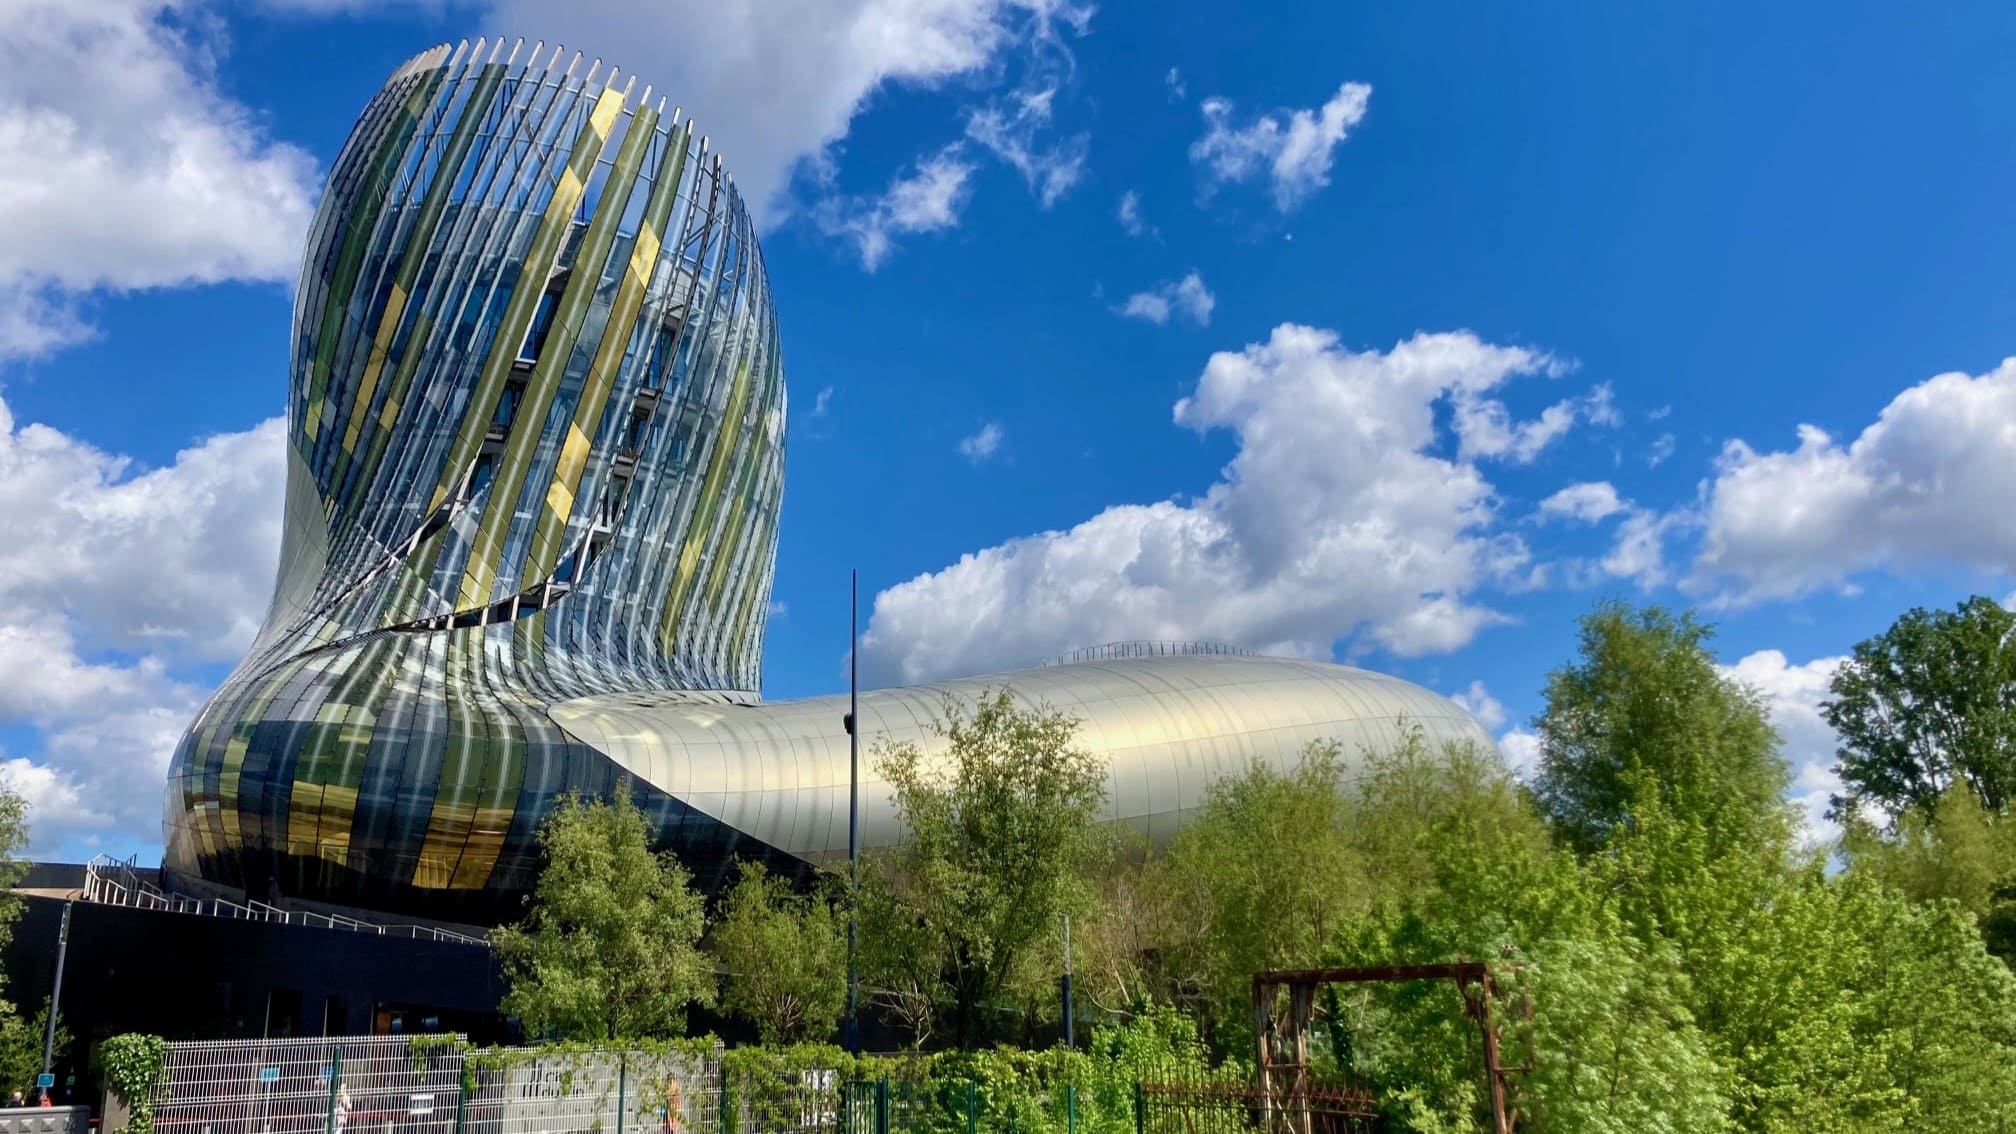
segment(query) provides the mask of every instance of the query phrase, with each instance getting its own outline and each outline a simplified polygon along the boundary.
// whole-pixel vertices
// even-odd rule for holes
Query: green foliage
[[[1535,793],[1557,836],[1584,854],[1595,851],[1655,799],[1673,814],[1702,824],[1713,833],[1715,850],[1741,845],[1774,846],[1788,835],[1791,821],[1782,797],[1789,780],[1764,704],[1756,693],[1720,673],[1707,644],[1713,632],[1689,613],[1676,615],[1657,607],[1638,609],[1608,601],[1581,619],[1579,660],[1549,674],[1546,687],[1547,712],[1536,722],[1541,758]]]
[[[1857,644],[1831,680],[1832,699],[1822,706],[1822,715],[1841,737],[1839,772],[1847,791],[1835,808],[1843,815],[1866,803],[1894,818],[1912,808],[1930,808],[1954,785],[1965,785],[1987,809],[2000,812],[2016,800],[2016,615],[1988,597],[1973,596],[1951,611],[1910,610],[1881,634]]]
[[[890,786],[909,839],[869,859],[861,907],[865,937],[883,942],[876,952],[875,979],[918,1001],[939,999],[931,985],[941,983],[958,1042],[976,1044],[986,1029],[980,1012],[1001,998],[1038,944],[1059,934],[1062,915],[1084,905],[1088,872],[1108,854],[1109,839],[1099,820],[1106,773],[1102,763],[1074,743],[1076,720],[1042,706],[1022,708],[1004,688],[968,707],[948,699],[937,729],[948,745],[944,757],[928,757],[917,744],[880,742],[875,767]]]
[[[845,1005],[846,949],[844,917],[824,893],[796,894],[787,880],[771,874],[759,864],[744,863],[711,931],[714,954],[727,973],[721,1003],[725,1010],[755,1024],[764,1043],[792,1043],[809,1036],[830,1036]]]
[[[1723,1073],[1679,994],[1685,979],[1673,947],[1638,941],[1572,852],[1551,850],[1528,834],[1507,838],[1456,808],[1425,829],[1415,847],[1431,874],[1408,894],[1359,922],[1334,958],[1339,964],[1428,963],[1501,958],[1501,998],[1494,1006],[1509,1066],[1531,1061],[1533,1072],[1514,1081],[1524,1129],[1551,1131],[1720,1130],[1724,1125]],[[1376,1087],[1400,1130],[1483,1130],[1485,1098],[1479,1036],[1452,981],[1352,987],[1341,991],[1337,1008],[1350,1042],[1343,1069]],[[1534,1011],[1530,1027],[1519,1020],[1526,1004]]]
[[[32,1018],[10,1015],[0,1022],[0,1097],[17,1089],[26,1095],[30,1093],[37,1074],[41,1072],[44,1044],[47,1033],[49,1002],[47,997]],[[55,1033],[54,1058],[60,1060],[74,1039],[59,1014]]]
[[[1163,883],[1176,889],[1175,907],[1191,911],[1202,933],[1190,945],[1214,999],[1225,1008],[1220,1021],[1238,1027],[1249,1013],[1238,1008],[1256,970],[1312,966],[1360,902],[1367,870],[1351,831],[1352,808],[1345,792],[1345,765],[1336,744],[1308,745],[1298,767],[1284,772],[1255,761],[1244,774],[1214,783],[1196,817],[1171,843]]]
[[[104,1073],[106,1086],[125,1100],[129,1115],[128,1124],[120,1134],[153,1134],[152,1104],[156,1090],[163,1084],[168,1044],[161,1037],[134,1033],[126,1033],[108,1038],[99,1045],[98,1059]]]
[[[1546,830],[1497,752],[1459,743],[1434,751],[1412,727],[1396,751],[1363,753],[1349,765],[1335,744],[1311,744],[1296,768],[1283,772],[1260,763],[1211,787],[1197,815],[1172,842],[1164,864],[1147,868],[1147,883],[1163,889],[1177,932],[1140,948],[1167,972],[1198,971],[1221,1043],[1238,1049],[1250,1041],[1250,983],[1254,971],[1318,965],[1352,925],[1376,909],[1398,906],[1435,881],[1437,840],[1446,826],[1504,853],[1541,851],[1547,844]]]
[[[613,802],[564,799],[538,833],[545,860],[525,921],[497,932],[493,939],[510,987],[501,1007],[522,1020],[529,1034],[587,1041],[634,1040],[682,1033],[687,1006],[713,1002],[715,978],[697,944],[704,926],[703,904],[683,867],[669,854],[652,854],[648,841],[648,823],[622,789]]]
[[[1898,815],[1887,831],[1857,816],[1845,821],[1842,848],[1855,873],[1875,880],[1915,903],[1951,900],[1978,920],[1987,948],[2006,962],[2016,963],[2016,823],[2007,814],[1987,811],[1967,786],[1955,784],[1930,807],[1914,807]]]

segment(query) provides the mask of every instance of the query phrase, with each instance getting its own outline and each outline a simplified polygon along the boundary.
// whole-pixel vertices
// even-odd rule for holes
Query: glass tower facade
[[[335,164],[308,239],[293,321],[284,542],[273,602],[251,651],[189,728],[172,761],[165,803],[166,865],[172,874],[243,889],[253,898],[293,897],[479,922],[513,914],[537,871],[536,828],[562,794],[629,791],[707,888],[740,856],[798,874],[845,850],[847,765],[839,699],[763,704],[757,696],[783,485],[785,394],[777,320],[748,212],[709,143],[648,87],[561,50],[478,42],[424,52],[398,69],[366,108]],[[1112,762],[1112,817],[1166,834],[1215,776],[1258,759],[1291,764],[1307,740],[1338,739],[1350,750],[1395,745],[1408,724],[1438,740],[1491,740],[1450,701],[1388,677],[1323,663],[1160,650],[1097,652],[1074,664],[862,697],[863,734],[936,743],[929,722],[944,695],[967,697],[1003,683],[1080,716],[1082,741]],[[899,837],[885,787],[863,788],[865,845]]]
[[[166,831],[170,867],[234,885],[369,904],[523,888],[540,808],[562,790],[609,791],[608,761],[567,738],[544,706],[593,692],[681,689],[720,703],[756,697],[782,487],[785,394],[775,313],[747,210],[707,142],[650,90],[573,55],[501,44],[435,48],[400,67],[365,109],[333,168],[309,236],[294,316],[288,425],[288,502],[283,554],[273,606],[251,651],[182,741],[171,770]],[[681,809],[657,798],[660,822],[676,827]]]

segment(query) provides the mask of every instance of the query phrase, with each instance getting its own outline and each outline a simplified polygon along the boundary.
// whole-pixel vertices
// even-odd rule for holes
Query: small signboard
[[[271,1084],[280,1080],[280,1067],[262,1067],[259,1072],[259,1081],[263,1084]]]
[[[334,1069],[333,1065],[324,1065],[321,1070],[319,1078],[325,1082],[333,1079],[334,1073]]]
[[[416,1116],[432,1115],[434,1108],[434,1094],[414,1094],[409,1096],[409,1115]]]
[[[48,1089],[54,1087],[55,1083],[55,1079],[54,1074],[45,1072],[38,1074],[35,1086],[39,1089]]]

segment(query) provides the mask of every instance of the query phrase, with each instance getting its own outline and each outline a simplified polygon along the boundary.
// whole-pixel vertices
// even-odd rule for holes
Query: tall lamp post
[[[857,959],[859,866],[858,861],[858,797],[859,793],[858,712],[858,569],[850,570],[850,593],[849,710],[844,721],[849,740],[850,767],[848,832],[849,886],[848,913],[848,965],[846,1011],[843,1040],[848,1051],[857,1054],[861,1051],[858,1015],[859,981]]]
[[[43,1100],[48,1099],[51,1088],[41,1083],[53,1083],[53,1060],[55,1036],[60,1009],[60,1002],[72,911],[74,903],[66,901],[62,911],[54,977],[45,1027],[45,1041],[42,1065],[42,1079],[37,1084]]]

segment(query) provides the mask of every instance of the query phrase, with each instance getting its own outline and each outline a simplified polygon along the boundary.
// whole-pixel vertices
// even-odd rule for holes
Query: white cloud
[[[1902,392],[1852,441],[1844,445],[1812,425],[1801,425],[1797,449],[1759,452],[1740,440],[1726,444],[1702,501],[1705,537],[1685,585],[1723,605],[1797,596],[1824,588],[1852,589],[1852,578],[1861,571],[1954,565],[2008,574],[2016,566],[2016,445],[2016,357],[1981,375],[1942,373]]]
[[[1481,680],[1473,680],[1465,690],[1451,696],[1451,700],[1473,716],[1486,730],[1495,730],[1505,723],[1507,716],[1502,704],[1489,693]]]
[[[1540,760],[1539,739],[1537,735],[1523,728],[1513,728],[1498,736],[1498,744],[1513,772],[1522,779],[1530,779],[1538,769]]]
[[[1810,844],[1826,843],[1839,835],[1839,826],[1824,817],[1832,796],[1843,790],[1839,777],[1832,771],[1837,759],[1838,737],[1820,714],[1820,704],[1829,697],[1829,683],[1844,657],[1823,657],[1798,665],[1791,664],[1782,652],[1774,649],[1753,652],[1731,666],[1722,667],[1724,673],[1760,691],[1769,699],[1772,723],[1782,737],[1782,753],[1793,769],[1792,797],[1802,816],[1805,840]]]
[[[122,291],[242,279],[292,282],[318,176],[307,152],[267,139],[250,112],[221,92],[213,70],[220,46],[200,33],[204,20],[179,18],[173,0],[16,0],[0,7],[0,234],[0,359],[44,354],[91,335],[79,298],[101,290]]]
[[[1186,94],[1186,88],[1177,67],[1171,67],[1167,72],[1164,78],[1165,85],[1169,90],[1173,98],[1181,100]]]
[[[999,424],[994,422],[987,422],[976,433],[961,439],[958,445],[958,451],[970,461],[977,465],[986,461],[996,454],[1004,437],[1003,431]]]
[[[1499,615],[1471,598],[1480,583],[1514,577],[1529,565],[1525,545],[1497,525],[1493,489],[1474,460],[1444,456],[1435,423],[1438,404],[1456,397],[1480,398],[1515,377],[1547,369],[1546,355],[1488,344],[1467,333],[1420,334],[1385,351],[1350,351],[1329,331],[1283,323],[1267,341],[1211,357],[1192,395],[1175,404],[1175,423],[1200,433],[1223,427],[1236,433],[1240,449],[1217,482],[1196,499],[1116,505],[1070,529],[1016,538],[879,593],[862,647],[865,672],[877,683],[912,682],[1026,664],[1092,642],[1145,638],[1215,640],[1306,656],[1328,656],[1341,638],[1410,655],[1456,649]]]
[[[1630,580],[1647,590],[1665,584],[1669,580],[1664,555],[1666,535],[1683,522],[1681,517],[1660,514],[1643,508],[1628,505],[1626,518],[1619,524],[1612,548],[1600,562],[1601,569],[1610,576]]]
[[[1598,561],[1571,563],[1571,579],[1587,582],[1591,575],[1630,580],[1646,590],[1668,581],[1664,556],[1666,536],[1685,522],[1684,514],[1663,515],[1621,498],[1612,484],[1600,481],[1571,484],[1543,499],[1538,509],[1541,519],[1559,519],[1595,525],[1615,516],[1622,516],[1610,550]]]
[[[1562,517],[1586,523],[1595,523],[1625,510],[1627,506],[1610,483],[1598,481],[1572,484],[1559,490],[1542,501],[1539,507],[1543,516]]]
[[[1676,440],[1673,434],[1668,432],[1657,438],[1648,449],[1645,458],[1647,466],[1655,468],[1671,457],[1676,448]]]
[[[1326,186],[1335,148],[1365,116],[1372,88],[1365,83],[1345,82],[1331,99],[1318,109],[1296,109],[1260,115],[1242,125],[1234,122],[1232,101],[1222,97],[1206,98],[1201,106],[1206,133],[1190,146],[1190,157],[1203,176],[1206,195],[1220,185],[1265,176],[1277,209],[1285,213],[1293,210],[1316,191]]]
[[[88,832],[150,842],[158,838],[160,795],[173,746],[204,697],[203,681],[179,675],[188,666],[234,659],[249,643],[270,594],[278,552],[283,479],[283,423],[275,418],[247,432],[214,436],[177,454],[173,464],[148,471],[44,425],[16,425],[4,401],[0,401],[0,558],[0,726],[26,727],[40,737],[40,751],[13,752],[4,771],[31,800],[35,851],[46,854],[60,844],[75,847]]]
[[[1089,135],[1081,133],[1045,146],[1038,137],[1050,124],[1057,87],[1053,86],[1038,90],[1017,92],[969,115],[966,126],[967,136],[1021,173],[1031,192],[1036,195],[1042,208],[1049,209],[1082,178],[1089,144]]]
[[[955,229],[969,194],[973,164],[963,158],[963,145],[955,142],[930,157],[920,159],[909,176],[899,175],[880,198],[844,201],[833,199],[823,202],[816,220],[829,235],[850,238],[856,245],[864,269],[873,273],[894,250],[893,236]]]
[[[1192,270],[1179,280],[1162,283],[1152,290],[1133,294],[1119,310],[1122,315],[1162,325],[1168,322],[1172,314],[1183,316],[1199,327],[1207,326],[1215,304],[1215,296],[1208,289],[1197,271]]]
[[[1608,385],[1599,385],[1586,395],[1562,400],[1544,409],[1539,417],[1525,422],[1513,422],[1506,407],[1496,400],[1472,397],[1459,397],[1454,404],[1454,425],[1465,454],[1508,458],[1519,463],[1529,463],[1550,444],[1564,435],[1579,421],[1612,427],[1620,421]],[[1565,368],[1556,362],[1550,368],[1557,371]]]
[[[1059,0],[661,0],[645,5],[626,0],[581,0],[559,5],[546,0],[490,0],[490,24],[510,34],[557,40],[619,65],[680,103],[712,138],[751,206],[768,224],[789,213],[785,190],[802,162],[821,167],[877,92],[896,85],[934,86],[956,78],[991,78],[1010,60],[1052,49],[1065,28],[1083,34],[1091,11]]]
[[[1117,211],[1117,218],[1123,230],[1127,235],[1137,237],[1147,234],[1148,230],[1140,214],[1140,199],[1137,191],[1129,189],[1121,197]]]

